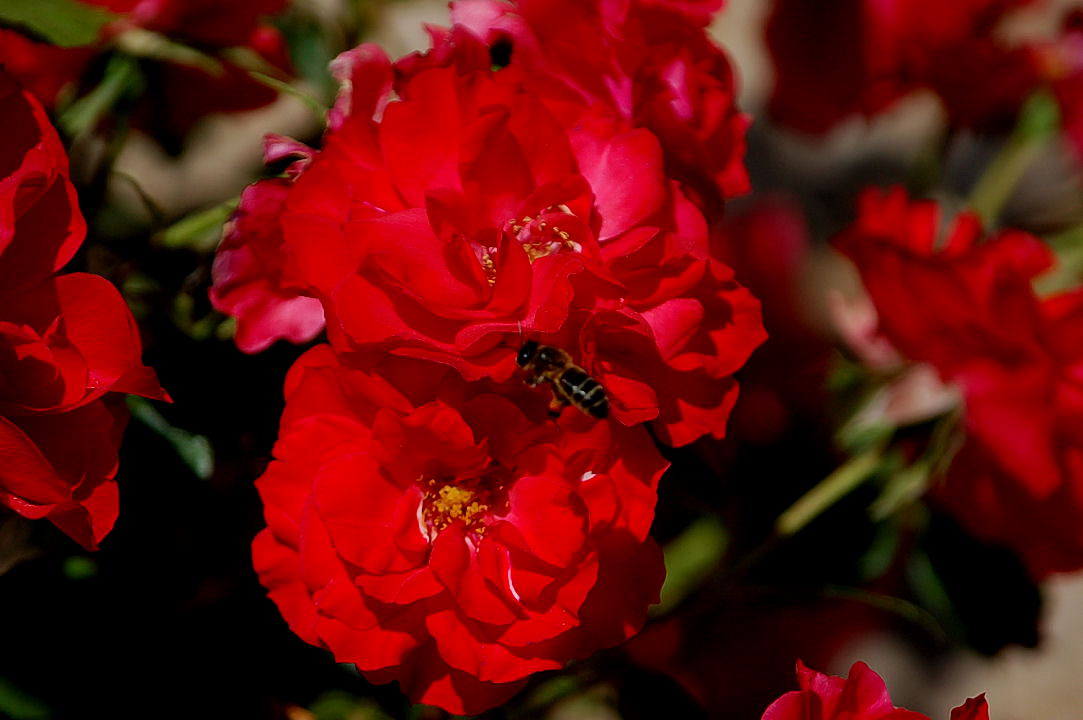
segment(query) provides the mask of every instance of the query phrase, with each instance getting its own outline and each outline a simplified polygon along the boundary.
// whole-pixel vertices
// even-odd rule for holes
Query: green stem
[[[780,537],[788,537],[803,529],[806,525],[859,486],[876,472],[882,461],[881,447],[876,447],[852,458],[833,472],[799,499],[778,517],[775,526],[775,534]]]
[[[1021,110],[1017,124],[1005,146],[989,165],[972,190],[968,204],[981,218],[986,227],[992,226],[1018,183],[1041,151],[1050,137],[1056,133],[1059,127],[1059,109],[1055,99],[1044,91],[1031,96]]]
[[[94,129],[103,117],[109,114],[121,99],[139,85],[142,81],[137,61],[132,57],[116,54],[109,59],[102,81],[93,91],[71,104],[59,117],[59,125],[68,137],[74,138]]]

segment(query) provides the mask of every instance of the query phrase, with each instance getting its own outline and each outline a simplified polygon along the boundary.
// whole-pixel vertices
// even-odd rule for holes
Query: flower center
[[[445,529],[454,523],[461,522],[468,532],[480,535],[485,533],[490,512],[497,503],[496,493],[502,488],[502,484],[494,478],[487,475],[479,478],[443,480],[423,477],[419,479],[425,491],[422,509],[422,518],[427,529],[433,534]]]
[[[573,220],[574,215],[566,205],[546,207],[537,217],[525,216],[519,219],[512,219],[506,222],[504,229],[515,237],[523,247],[531,262],[562,250],[581,252],[583,247],[572,238],[569,232],[561,228],[558,224],[561,215]]]
[[[562,228],[560,223],[575,227],[576,216],[565,204],[546,207],[536,216],[526,216],[506,220],[502,229],[520,243],[531,263],[538,259],[561,251],[582,252],[582,246],[568,229]],[[497,247],[477,246],[475,251],[490,286],[496,283],[496,258],[498,251]]]

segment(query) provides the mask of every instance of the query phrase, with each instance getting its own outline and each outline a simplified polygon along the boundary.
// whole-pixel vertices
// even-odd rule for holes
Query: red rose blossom
[[[722,2],[674,2],[667,0],[638,0],[624,4],[569,0],[524,0],[514,5],[494,0],[460,0],[451,5],[454,30],[464,29],[484,41],[496,56],[507,55],[511,66],[526,68],[530,85],[569,123],[575,123],[583,108],[601,104],[630,127],[649,128],[661,141],[668,172],[687,186],[686,190],[703,206],[717,212],[724,199],[748,192],[749,186],[743,159],[748,118],[736,108],[734,74],[727,57],[703,29]]]
[[[264,139],[264,161],[269,164],[291,160],[284,177],[268,179],[253,184],[242,193],[238,208],[227,225],[212,266],[213,285],[208,294],[214,307],[236,319],[235,343],[243,352],[260,352],[279,338],[301,343],[310,341],[325,327],[323,309],[318,299],[303,294],[304,283],[297,277],[298,269],[285,250],[280,220],[292,184],[301,175],[319,152],[290,138],[269,134]],[[369,122],[386,101],[390,87],[389,62],[384,54],[370,46],[362,46],[338,57],[331,66],[332,75],[340,82],[341,91],[328,117],[328,129],[336,129],[356,110]]]
[[[910,202],[900,189],[884,195],[874,190],[862,196],[858,221],[835,242],[856,263],[879,316],[880,330],[905,358],[934,366],[944,381],[958,385],[964,397],[966,441],[943,482],[934,487],[934,493],[975,536],[1013,547],[1036,576],[1083,567],[1083,438],[1077,430],[1083,426],[1083,351],[1074,340],[1083,330],[1083,289],[1043,299],[1032,290],[1031,279],[1052,264],[1052,255],[1038,239],[1019,231],[1004,231],[982,241],[980,223],[972,213],[961,213],[942,238],[938,235],[940,211],[933,202]]]
[[[949,3],[920,0],[840,0],[825,4],[793,0],[775,0],[766,28],[766,37],[777,75],[769,106],[770,114],[781,123],[806,133],[821,134],[851,115],[873,116],[917,89],[931,89],[942,99],[952,125],[982,129],[1010,124],[1025,98],[1040,84],[1037,58],[1029,47],[1009,45],[996,36],[995,30],[1007,12],[1033,0],[959,0]]]
[[[273,462],[257,483],[269,527],[256,538],[253,551],[256,570],[292,629],[307,641],[330,649],[338,661],[354,663],[373,682],[397,681],[415,702],[437,705],[453,713],[476,713],[503,702],[521,688],[526,677],[625,640],[642,625],[648,605],[656,600],[664,573],[659,549],[647,534],[653,515],[657,482],[666,465],[642,429],[598,422],[579,414],[565,414],[557,422],[547,419],[545,401],[520,384],[466,383],[446,365],[394,358],[369,371],[346,368],[324,344],[301,357],[286,381],[287,404]]]
[[[288,190],[284,181],[274,187],[287,194],[279,218],[286,275],[297,292],[322,299],[332,345],[360,361],[386,353],[435,360],[457,367],[466,377],[505,380],[515,371],[514,354],[526,337],[562,348],[606,387],[614,417],[626,424],[653,421],[666,443],[684,444],[708,433],[720,438],[738,389],[731,376],[764,338],[757,302],[709,252],[705,218],[666,175],[659,141],[646,129],[630,129],[602,109],[584,112],[575,128],[567,129],[528,86],[521,68],[490,71],[488,53],[475,37],[461,33],[451,49],[396,65],[395,101],[390,101],[392,66],[378,48],[364,45],[338,62],[347,80],[322,149]],[[257,246],[274,235],[268,224],[246,229],[237,224],[228,247]],[[273,222],[276,209],[262,215]]]
[[[827,675],[808,668],[798,660],[797,673],[800,689],[785,694],[766,709],[762,720],[930,720],[920,713],[894,707],[882,678],[861,662],[855,662],[846,678]],[[982,695],[968,700],[964,705],[953,710],[950,720],[988,720],[987,702]]]
[[[0,72],[0,117],[4,118],[5,140],[0,145],[0,461],[0,503],[28,518],[47,518],[85,547],[93,550],[112,526],[117,514],[117,449],[128,412],[112,393],[127,392],[164,399],[153,371],[141,365],[139,332],[121,295],[103,277],[82,273],[54,275],[76,252],[86,231],[68,175],[67,157],[39,102]]]
[[[265,157],[268,163],[295,156],[287,177],[262,180],[248,187],[241,195],[239,206],[225,230],[212,267],[213,285],[209,292],[210,300],[216,309],[237,319],[235,342],[242,351],[253,353],[261,351],[280,338],[299,344],[312,340],[324,327],[323,309],[318,299],[301,294],[284,275],[288,267],[288,260],[282,248],[282,234],[279,220],[292,182],[303,170],[315,152],[301,144],[275,136],[268,136],[265,145]]]

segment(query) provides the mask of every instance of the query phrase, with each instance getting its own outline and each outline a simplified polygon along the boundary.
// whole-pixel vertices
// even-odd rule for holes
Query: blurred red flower
[[[851,667],[847,678],[831,676],[810,669],[798,660],[797,667],[799,690],[787,693],[774,702],[764,713],[763,720],[929,720],[924,714],[894,707],[883,680],[864,663],[858,662]],[[983,695],[968,700],[964,705],[953,710],[950,720],[988,720],[987,704]]]
[[[642,0],[621,4],[567,0],[525,0],[514,5],[494,0],[461,0],[452,4],[453,31],[465,30],[484,41],[497,61],[528,70],[526,81],[568,126],[591,108],[601,104],[627,128],[649,128],[660,140],[668,173],[685,185],[685,191],[708,211],[717,212],[725,199],[748,192],[748,177],[744,166],[745,134],[750,119],[736,108],[735,76],[726,55],[703,30],[723,2],[674,2],[670,0]]]
[[[776,81],[769,105],[770,114],[781,123],[807,133],[822,134],[847,117],[859,114],[871,117],[917,89],[930,89],[940,97],[954,126],[988,129],[1010,124],[1024,100],[1040,83],[1038,58],[1029,47],[1009,45],[994,34],[1002,19],[1012,10],[1034,0],[961,0],[948,4],[927,0],[841,0],[823,5],[802,0],[775,0],[766,28],[767,44],[775,65]]]
[[[0,459],[0,502],[26,518],[46,517],[87,549],[94,549],[112,526],[117,514],[117,489],[113,480],[117,467],[117,451],[127,412],[109,393],[127,392],[165,399],[152,370],[141,365],[138,330],[122,297],[106,279],[85,273],[55,274],[78,250],[86,230],[68,174],[68,159],[39,102],[0,72],[0,116],[5,120],[5,137],[0,146]]]
[[[707,433],[721,437],[738,389],[731,376],[764,337],[757,301],[733,279],[732,271],[709,256],[705,218],[665,174],[659,141],[646,129],[628,129],[601,110],[582,114],[574,128],[566,129],[514,66],[493,73],[487,49],[466,33],[447,51],[440,46],[428,57],[411,57],[395,68],[397,101],[390,101],[393,67],[379,48],[364,45],[335,62],[344,84],[323,148],[290,187],[285,181],[273,185],[285,204],[277,221],[273,208],[260,216],[281,225],[281,244],[268,224],[238,222],[223,248],[234,253],[249,245],[274,244],[287,261],[282,273],[299,292],[322,299],[332,345],[360,361],[385,353],[436,360],[456,367],[467,378],[507,379],[514,370],[513,354],[526,337],[564,348],[606,387],[614,417],[626,424],[653,421],[665,442],[683,445]]]
[[[1052,264],[1052,254],[1038,239],[1020,231],[1004,231],[983,240],[979,220],[971,213],[961,213],[941,237],[940,210],[934,202],[910,202],[900,188],[885,194],[872,189],[861,197],[858,221],[836,240],[836,245],[856,263],[879,316],[880,330],[907,359],[932,364],[944,380],[959,386],[964,396],[966,441],[943,482],[934,487],[934,493],[976,537],[1012,546],[1036,576],[1083,568],[1083,437],[1077,429],[1083,426],[1083,349],[1076,340],[1083,329],[1083,289],[1043,299],[1032,290],[1032,279]]]
[[[304,354],[286,378],[287,405],[273,462],[258,482],[268,526],[253,543],[254,563],[262,581],[292,629],[308,642],[329,648],[340,662],[353,662],[373,682],[397,680],[415,702],[437,705],[453,713],[475,714],[504,701],[521,688],[527,676],[624,641],[642,625],[648,604],[656,601],[664,573],[660,551],[647,534],[653,517],[656,484],[667,465],[642,429],[597,422],[579,413],[548,421],[544,401],[519,383],[507,386],[465,382],[446,366],[419,360],[393,359],[370,372],[346,368],[325,344]]]
[[[284,40],[275,28],[261,22],[261,17],[281,11],[288,0],[233,0],[228,3],[206,0],[79,0],[121,15],[118,21],[107,26],[104,34],[111,38],[133,27],[150,30],[214,55],[218,50],[239,47],[253,52],[269,65],[282,70],[290,67]],[[196,122],[208,114],[235,112],[259,108],[276,100],[277,92],[253,80],[245,69],[230,60],[216,56],[222,71],[215,75],[195,66],[164,62],[145,63],[143,68],[150,91],[136,110],[136,121],[168,144],[184,137]],[[61,48],[30,40],[12,31],[0,29],[0,66],[38,96],[45,105],[54,105],[62,88],[79,83],[101,51],[93,47]]]

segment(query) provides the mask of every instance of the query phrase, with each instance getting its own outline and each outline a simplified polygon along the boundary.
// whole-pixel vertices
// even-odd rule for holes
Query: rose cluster
[[[363,45],[340,56],[331,69],[343,85],[319,151],[276,136],[266,140],[268,161],[292,160],[284,175],[248,187],[216,257],[211,302],[237,319],[237,346],[255,353],[278,339],[309,341],[325,327],[329,343],[306,353],[291,371],[275,460],[258,482],[268,526],[254,544],[255,568],[292,629],[379,682],[397,680],[412,699],[459,713],[475,713],[510,698],[531,674],[619,643],[639,629],[664,577],[659,550],[649,536],[659,479],[666,466],[649,434],[672,446],[723,434],[738,391],[733,375],[765,337],[758,302],[709,250],[725,199],[746,188],[742,157],[746,118],[735,109],[732,71],[725,56],[707,37],[703,27],[719,3],[629,3],[466,0],[452,4],[452,27],[432,30],[432,49],[392,62],[377,46]],[[595,384],[607,399],[608,417],[597,418],[575,394]],[[527,343],[562,361],[549,367],[516,356]]]
[[[761,720],[929,720],[926,715],[894,706],[882,678],[861,661],[853,664],[846,678],[832,676],[810,669],[798,660],[797,675],[800,689],[785,694],[767,708]],[[989,720],[988,702],[982,694],[951,710],[950,720]]]
[[[93,550],[112,527],[118,513],[117,450],[128,412],[116,393],[132,393],[165,400],[153,371],[141,364],[141,343],[135,323],[120,293],[102,277],[85,273],[57,273],[78,251],[87,229],[68,175],[68,158],[39,101],[0,71],[0,112],[8,137],[0,147],[0,456],[0,504],[29,519],[46,518],[86,548]]]
[[[858,221],[835,240],[837,246],[855,263],[878,314],[880,331],[898,353],[911,361],[931,365],[943,380],[962,391],[965,440],[944,477],[933,487],[933,496],[951,510],[976,537],[1015,549],[1035,577],[1083,568],[1083,436],[1083,351],[1076,339],[1083,330],[1083,289],[1074,288],[1041,298],[1034,289],[1032,279],[1053,265],[1054,257],[1046,245],[1028,233],[1008,229],[983,239],[980,220],[970,211],[959,214],[941,237],[940,208],[932,201],[911,201],[900,188],[886,193],[871,189],[860,198]]]

